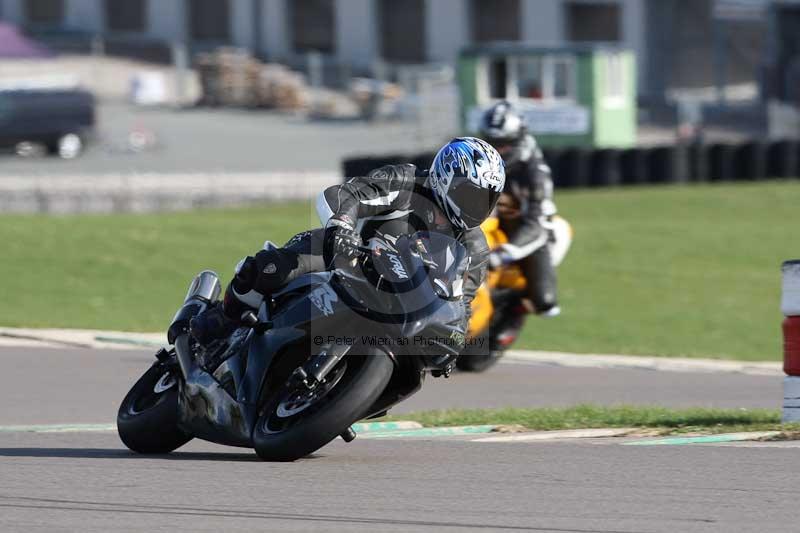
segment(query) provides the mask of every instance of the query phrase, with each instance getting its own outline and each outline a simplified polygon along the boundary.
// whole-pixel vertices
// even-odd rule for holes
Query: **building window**
[[[471,23],[473,40],[477,42],[502,41],[514,41],[520,39],[521,13],[519,0],[471,0]]]
[[[146,9],[145,0],[105,0],[105,7],[106,25],[107,29],[112,31],[135,32],[140,32],[145,31],[146,21]]]
[[[489,97],[493,99],[507,99],[508,77],[508,61],[504,58],[494,59],[489,61]]]
[[[484,70],[489,99],[500,99],[521,100],[533,104],[550,104],[577,101],[576,64],[573,56],[547,55],[545,56],[525,56],[489,59],[484,64]]]
[[[517,60],[518,93],[520,98],[526,98],[536,100],[541,100],[544,98],[543,61],[540,57],[531,57],[529,58],[521,58]]]
[[[520,57],[515,60],[516,68],[516,85],[519,98],[532,100],[544,103],[549,103],[559,101],[576,101],[576,67],[574,59],[566,56],[551,55],[540,57]]]
[[[378,7],[378,30],[380,35],[381,55],[384,60],[399,63],[420,63],[426,61],[425,16],[425,0],[379,0]]]
[[[617,42],[621,40],[620,19],[620,6],[616,3],[594,3],[570,2],[567,6],[567,33],[569,40],[576,42]]]
[[[552,81],[550,96],[553,100],[576,100],[575,63],[572,58],[564,57],[555,57],[551,59]]]
[[[60,24],[64,18],[64,0],[27,0],[24,2],[25,8],[25,14],[27,22],[33,24]]]
[[[230,42],[230,0],[190,0],[188,5],[189,9],[190,32],[192,40],[226,42]]]
[[[332,53],[335,47],[335,27],[334,4],[333,0],[293,0],[288,3],[293,49],[298,52],[313,51]]]

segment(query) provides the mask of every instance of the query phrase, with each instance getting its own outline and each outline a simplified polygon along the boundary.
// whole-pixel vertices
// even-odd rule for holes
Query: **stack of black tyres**
[[[662,146],[648,149],[647,162],[649,183],[671,184],[686,181],[688,178],[687,171],[683,162],[683,149],[676,146]]]
[[[751,141],[737,146],[733,153],[734,178],[737,180],[752,180],[763,179],[767,177],[767,173],[766,144],[758,141]]]
[[[786,140],[767,142],[754,140],[736,145],[722,143],[681,145],[622,149],[592,149],[577,147],[543,149],[544,157],[552,170],[555,186],[561,188],[609,187],[618,185],[665,184],[687,182],[722,182],[740,180],[759,180],[779,178],[800,178],[800,141]],[[343,169],[345,177],[362,176],[374,169],[387,164],[412,163],[423,169],[429,168],[435,152],[414,154],[392,154],[380,157],[359,157],[343,160]]]
[[[711,181],[732,181],[735,175],[734,160],[733,154],[735,150],[735,146],[727,144],[713,144],[708,147],[709,177]]]
[[[558,159],[555,167],[551,169],[554,175],[554,181],[557,187],[562,188],[582,188],[590,186],[590,177],[591,151],[584,148],[566,148]]]
[[[767,170],[768,176],[776,178],[783,178],[800,177],[800,142],[794,141],[778,141],[768,145],[766,152],[767,166]]]
[[[633,185],[647,183],[648,179],[648,167],[647,150],[640,148],[629,148],[631,149],[622,150],[619,157],[621,180],[622,184],[627,185]]]
[[[591,157],[590,172],[590,184],[594,187],[602,187],[617,186],[621,184],[622,178],[620,159],[620,151],[615,149],[600,149],[593,152]]]
[[[710,178],[709,155],[709,145],[698,144],[691,144],[686,147],[687,164],[689,181],[696,182],[707,182]]]

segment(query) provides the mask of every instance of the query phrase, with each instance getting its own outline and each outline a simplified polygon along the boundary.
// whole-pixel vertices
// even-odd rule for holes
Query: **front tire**
[[[301,392],[284,390],[276,400],[270,402],[257,421],[253,434],[254,448],[260,458],[270,461],[292,461],[307,456],[333,440],[351,425],[364,416],[386,387],[393,373],[393,362],[383,351],[364,356],[348,355],[328,376],[330,387],[323,396],[303,407]],[[324,381],[318,388],[326,386]]]
[[[473,341],[459,356],[456,362],[456,367],[461,371],[481,373],[487,370],[496,364],[502,356],[503,352],[499,350],[491,350],[487,348],[491,343],[489,335],[485,333],[472,340]],[[477,340],[483,340],[479,343],[475,342]]]
[[[157,362],[148,369],[145,373],[134,385],[124,399],[118,411],[117,422],[118,433],[123,443],[132,451],[144,454],[159,454],[168,453],[187,443],[192,437],[178,428],[178,381],[172,370]]]
[[[456,362],[456,367],[461,371],[481,373],[487,370],[496,364],[502,356],[493,352],[487,355],[460,355]]]

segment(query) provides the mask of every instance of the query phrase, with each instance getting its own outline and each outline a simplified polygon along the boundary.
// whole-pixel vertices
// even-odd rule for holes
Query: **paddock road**
[[[148,352],[0,347],[0,406],[0,531],[331,531],[520,530],[576,532],[626,532],[787,531],[797,520],[800,468],[794,443],[735,443],[724,445],[624,446],[625,439],[592,439],[539,442],[477,442],[476,436],[386,440],[359,438],[347,445],[338,439],[314,456],[291,464],[268,464],[258,461],[252,452],[195,441],[167,457],[140,457],[125,451],[114,432],[33,433],[2,430],[3,426],[18,424],[112,423],[119,400],[150,359]],[[448,380],[429,380],[424,391],[402,407],[404,411],[448,406],[565,405],[585,401],[610,404],[624,402],[712,406],[777,407],[780,401],[780,378],[731,374],[697,374],[631,370],[572,369],[537,365],[503,363],[484,376],[457,375]]]

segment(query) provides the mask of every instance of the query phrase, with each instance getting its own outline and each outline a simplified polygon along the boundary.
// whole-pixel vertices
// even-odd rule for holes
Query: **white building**
[[[639,51],[644,45],[643,0],[580,1],[570,0],[0,0],[0,14],[2,18],[27,27],[53,26],[95,33],[116,33],[168,41],[191,41],[196,45],[227,43],[252,49],[267,57],[286,61],[310,49],[317,49],[356,69],[369,70],[379,58],[390,63],[453,62],[462,47],[475,41],[509,39],[554,44],[570,40],[615,40]]]
[[[169,44],[175,42],[189,43],[195,50],[226,44],[247,48],[265,58],[301,66],[307,51],[322,51],[327,62],[355,73],[372,73],[377,65],[453,63],[462,47],[481,41],[516,40],[556,46],[567,42],[610,41],[632,49],[637,55],[640,93],[658,95],[675,83],[708,85],[714,65],[712,34],[713,8],[732,1],[726,0],[0,0],[0,17],[33,30],[58,29],[105,35],[109,40]],[[728,33],[728,40],[761,38],[750,28],[739,27]],[[733,65],[748,76],[758,58],[756,53]],[[734,3],[767,4],[768,0],[738,0]],[[737,50],[757,50],[748,43],[731,47]]]

